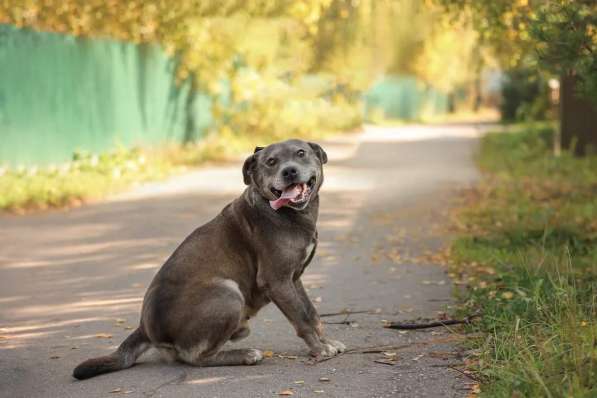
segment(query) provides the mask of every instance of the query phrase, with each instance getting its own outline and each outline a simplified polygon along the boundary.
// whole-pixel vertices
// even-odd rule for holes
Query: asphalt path
[[[458,189],[475,181],[477,174],[472,158],[481,126],[458,124],[431,126],[367,127],[364,133],[345,135],[321,143],[330,157],[321,194],[318,253],[302,279],[320,313],[327,314],[349,310],[364,313],[323,317],[328,335],[345,343],[351,352],[314,365],[308,360],[306,347],[276,307],[270,303],[251,323],[252,335],[229,347],[259,348],[269,356],[259,365],[250,367],[199,368],[162,362],[154,352],[146,353],[133,368],[81,382],[71,378],[72,369],[79,361],[111,352],[137,324],[143,294],[155,272],[187,234],[216,215],[223,206],[243,191],[240,162],[198,169],[162,182],[143,185],[109,200],[74,209],[17,216],[0,214],[0,397],[221,397],[277,397],[281,392],[296,397],[465,397],[468,379],[455,369],[461,362],[461,335],[447,327],[405,332],[383,328],[384,322],[439,316],[452,305],[452,287],[446,269],[432,257],[451,238],[446,230],[447,214]]]

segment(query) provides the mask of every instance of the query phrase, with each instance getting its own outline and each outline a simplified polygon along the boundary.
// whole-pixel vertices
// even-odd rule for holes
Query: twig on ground
[[[412,344],[403,344],[405,345],[393,346],[383,346],[361,347],[346,350],[344,353],[332,357],[314,358],[308,361],[307,363],[312,365],[330,360],[348,354],[364,354],[381,353],[389,351],[404,349],[412,346]]]
[[[432,322],[424,323],[406,323],[392,322],[384,326],[386,328],[402,330],[409,330],[430,328],[437,327],[441,327],[450,325],[465,324],[469,324],[473,319],[481,316],[483,314],[479,313],[477,314],[473,314],[463,319],[454,319],[440,320]]]
[[[447,368],[454,370],[460,373],[471,380],[475,381],[475,382],[479,383],[482,381],[471,374],[459,369],[455,366],[447,366]]]
[[[370,310],[361,310],[357,311],[343,310],[345,311],[331,313],[327,313],[319,314],[320,317],[330,317],[344,315],[361,314],[370,313],[374,313]]]
[[[346,314],[345,318],[342,321],[336,322],[323,321],[324,324],[343,324],[348,325],[350,326],[352,322],[348,320],[351,314]]]
[[[344,321],[334,322],[323,322],[324,324],[335,325],[350,325],[354,322],[347,320],[342,320]]]
[[[465,366],[465,363],[459,362],[461,363],[456,363],[438,364],[433,364],[429,366],[431,367],[435,367],[440,368],[444,367],[445,368],[451,368],[455,366]]]

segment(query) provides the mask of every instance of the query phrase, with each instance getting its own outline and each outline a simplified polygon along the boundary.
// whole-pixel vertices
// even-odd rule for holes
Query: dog
[[[299,279],[315,254],[318,237],[316,226],[319,206],[319,191],[323,182],[323,166],[327,161],[327,154],[319,144],[294,139],[257,148],[245,161],[242,168],[244,182],[247,186],[241,196],[230,203],[211,221],[192,232],[165,262],[153,279],[144,297],[139,327],[110,355],[84,361],[74,369],[73,376],[80,380],[131,367],[139,356],[151,347],[155,347],[166,359],[197,366],[255,365],[263,359],[263,353],[256,349],[221,350],[227,340],[236,341],[250,335],[248,321],[271,301],[280,309],[309,348],[310,356],[329,357],[345,351],[345,344],[326,337],[318,314]]]

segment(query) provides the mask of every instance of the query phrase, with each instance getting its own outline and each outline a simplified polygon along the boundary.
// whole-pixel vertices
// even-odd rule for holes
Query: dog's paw
[[[338,353],[342,353],[346,350],[346,346],[341,342],[336,340],[329,339],[325,339],[321,341],[325,344],[327,344],[333,346],[337,351]]]
[[[321,345],[316,348],[311,350],[310,355],[317,358],[326,357],[332,357],[338,354],[339,352],[337,348],[333,345],[328,343],[322,343]]]
[[[263,354],[260,350],[254,349],[248,349],[244,361],[246,365],[253,365],[257,364],[263,360]]]

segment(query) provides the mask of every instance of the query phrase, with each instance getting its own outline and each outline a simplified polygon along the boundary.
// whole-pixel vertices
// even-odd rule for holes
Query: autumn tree
[[[574,150],[579,155],[597,147],[597,2],[589,0],[437,0],[454,15],[468,14],[482,37],[483,42],[492,46],[503,67],[515,67],[525,63],[538,71],[559,77],[561,82],[561,131],[563,145]]]

